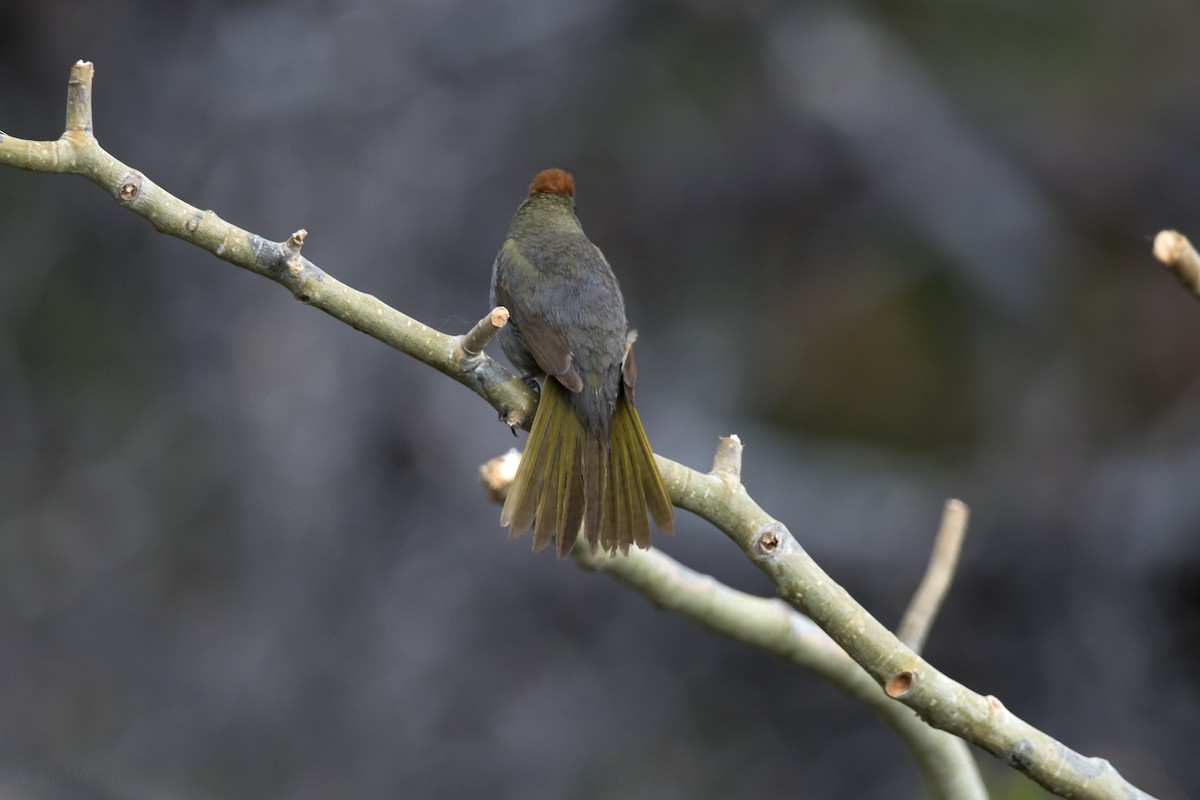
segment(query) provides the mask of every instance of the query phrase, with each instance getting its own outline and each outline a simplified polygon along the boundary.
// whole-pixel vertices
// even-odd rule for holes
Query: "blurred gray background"
[[[1200,796],[1200,490],[1200,308],[1149,255],[1153,233],[1170,226],[1200,237],[1200,7],[1189,0],[819,2],[139,2],[73,3],[8,0],[0,27],[0,128],[14,136],[57,139],[70,64],[95,61],[95,132],[109,151],[189,202],[275,240],[307,227],[305,254],[337,277],[440,329],[462,332],[486,312],[490,262],[535,171],[558,165],[576,174],[579,216],[620,276],[639,341],[641,417],[658,452],[705,470],[719,434],[744,438],[747,488],[877,617],[894,626],[920,575],[945,497],[962,497],[974,510],[961,572],[926,652],[937,666],[1086,754],[1108,757],[1134,784],[1163,797]],[[7,798],[921,798],[920,778],[892,731],[819,680],[662,613],[624,588],[507,539],[478,484],[477,465],[516,443],[491,409],[463,387],[294,300],[282,289],[155,231],[83,179],[0,170],[0,796]],[[770,586],[720,533],[682,512],[666,552],[741,589],[770,594]],[[1042,798],[1022,777],[980,756],[995,798]]]

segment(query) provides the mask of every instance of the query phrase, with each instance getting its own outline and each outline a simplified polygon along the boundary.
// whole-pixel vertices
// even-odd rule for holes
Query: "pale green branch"
[[[952,582],[959,558],[969,516],[969,509],[962,501],[952,499],[945,502],[942,518],[925,574],[902,618],[896,634],[901,641],[916,653],[920,653]]]
[[[631,550],[627,556],[590,556],[587,546],[577,543],[572,555],[584,566],[598,570],[643,594],[658,607],[685,618],[720,635],[761,649],[797,666],[815,672],[854,699],[866,704],[894,729],[913,756],[932,798],[939,800],[987,800],[987,793],[974,760],[963,740],[927,725],[910,709],[886,697],[875,681],[814,623],[778,599],[761,598],[732,589],[709,576],[694,572],[657,550]]]
[[[1064,797],[1113,800],[1149,800],[1149,795],[1125,781],[1107,760],[1082,756],[1008,711],[996,697],[979,695],[945,675],[905,646],[816,564],[786,527],[758,506],[735,477],[717,470],[705,476],[660,457],[658,463],[675,504],[713,523],[733,539],[774,584],[783,599],[813,620],[859,664],[888,695],[912,709],[929,724],[972,742],[1023,773],[1047,789]],[[722,455],[721,450],[742,449],[736,437],[722,438],[714,464],[740,462],[741,455]]]
[[[933,725],[979,745],[1056,793],[1076,798],[1148,798],[1146,794],[1125,782],[1108,762],[1079,755],[1011,714],[994,698],[977,695],[934,669],[902,644],[814,563],[782,524],[769,516],[747,495],[734,468],[717,469],[708,476],[658,456],[658,463],[674,503],[707,519],[731,537],[771,579],[785,600],[815,621],[888,693]],[[92,65],[81,61],[73,67],[69,84],[66,132],[55,142],[28,141],[0,133],[0,164],[36,171],[81,174],[106,190],[121,204],[147,219],[159,230],[200,247],[229,262],[282,284],[298,299],[472,387],[512,424],[525,424],[536,402],[527,386],[479,351],[480,337],[472,336],[465,349],[462,337],[445,335],[338,281],[301,256],[302,232],[281,243],[270,241],[187,204],[104,151],[93,137],[91,107]],[[740,443],[726,438],[720,447],[737,449],[717,458],[717,464],[740,464]]]
[[[464,351],[462,337],[444,334],[413,319],[373,297],[341,283],[299,253],[305,236],[294,236],[283,242],[271,241],[227,222],[210,210],[200,210],[169,193],[138,171],[109,155],[93,137],[91,99],[93,65],[82,61],[72,67],[68,90],[66,133],[56,141],[29,141],[0,133],[0,164],[38,172],[81,174],[107,191],[117,202],[149,221],[156,229],[197,246],[236,266],[280,283],[297,299],[325,312],[356,329],[439,370],[480,394],[513,426],[524,426],[536,404],[530,388],[482,352],[478,339]]]

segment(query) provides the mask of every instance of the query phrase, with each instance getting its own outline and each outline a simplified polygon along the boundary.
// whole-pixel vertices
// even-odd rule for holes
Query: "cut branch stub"
[[[1153,247],[1154,256],[1175,274],[1178,280],[1195,296],[1200,297],[1200,257],[1186,236],[1172,230],[1164,230],[1156,236]]]
[[[898,673],[891,677],[886,683],[884,688],[887,695],[895,699],[902,697],[910,691],[917,679],[916,673],[906,670]]]
[[[93,63],[80,60],[72,67],[68,85],[68,94],[65,129],[65,135],[82,135],[88,139],[93,135],[92,98]]]
[[[783,547],[786,540],[791,538],[790,534],[782,524],[773,521],[762,528],[754,538],[753,551],[757,558],[771,558],[777,555]]]
[[[738,435],[732,434],[725,437],[720,437],[715,453],[711,474],[736,482],[740,482],[743,452],[743,445]]]

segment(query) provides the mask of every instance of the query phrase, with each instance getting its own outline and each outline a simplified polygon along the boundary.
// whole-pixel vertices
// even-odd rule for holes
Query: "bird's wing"
[[[497,280],[494,289],[496,302],[510,310],[510,319],[522,342],[542,370],[557,379],[565,388],[574,393],[580,392],[584,385],[573,363],[572,353],[564,334],[543,315],[536,312],[509,292],[505,282],[502,278]],[[509,261],[508,269],[496,271],[499,276],[516,269],[531,276],[535,269],[521,253],[517,244],[511,239],[507,239],[502,247],[498,258]]]

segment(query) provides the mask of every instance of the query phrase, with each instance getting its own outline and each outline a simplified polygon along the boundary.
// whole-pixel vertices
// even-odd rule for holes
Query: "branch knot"
[[[141,193],[144,180],[144,176],[139,172],[135,170],[127,174],[119,186],[116,194],[116,198],[119,203],[123,205],[128,205],[138,198]]]
[[[918,676],[916,672],[909,670],[903,670],[892,676],[886,683],[884,687],[885,694],[894,699],[900,698],[907,694],[917,682]]]
[[[783,549],[786,543],[791,537],[787,529],[780,522],[772,520],[761,528],[754,536],[751,543],[752,555],[756,560],[775,558]]]

